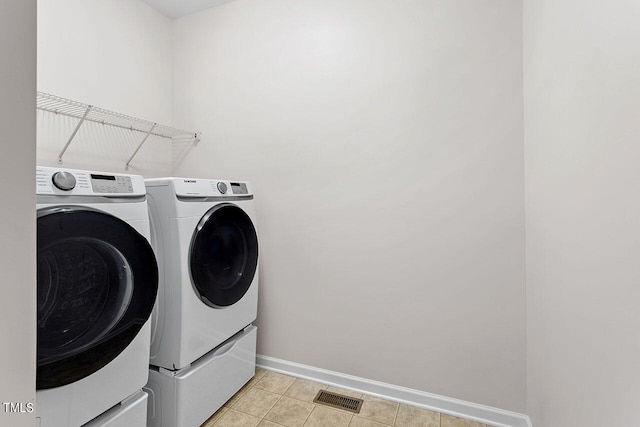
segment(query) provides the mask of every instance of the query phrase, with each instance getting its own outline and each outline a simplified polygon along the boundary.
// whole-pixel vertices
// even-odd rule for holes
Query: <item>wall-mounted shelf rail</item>
[[[130,130],[134,132],[139,132],[143,134],[143,138],[124,166],[127,170],[132,160],[151,135],[172,140],[177,139],[192,139],[196,142],[200,140],[200,133],[188,131],[129,116],[123,114],[64,98],[42,92],[37,92],[37,109],[78,119],[78,123],[58,156],[58,162],[61,163],[65,152],[75,137],[82,124],[87,121]]]

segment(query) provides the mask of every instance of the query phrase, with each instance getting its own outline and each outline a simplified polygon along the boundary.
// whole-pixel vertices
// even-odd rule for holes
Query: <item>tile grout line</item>
[[[270,421],[265,418],[277,404],[281,399],[283,396],[284,395],[279,395],[279,397],[276,401],[267,411],[263,417],[261,417],[261,420],[265,420]]]
[[[304,426],[313,412],[317,406],[317,404],[313,403],[312,404],[312,408],[308,415],[305,418],[305,419],[302,424],[302,427],[304,427]],[[294,397],[287,396],[288,398],[304,403],[310,403]],[[295,383],[298,379],[296,378],[293,383],[289,386],[285,392],[286,393]]]
[[[233,407],[228,408],[241,413],[257,418],[261,421],[266,419],[264,418],[273,408],[280,400],[283,394],[281,394],[272,392],[268,390],[256,387],[260,380],[261,380],[265,377],[267,372],[264,372],[257,381],[253,384],[244,392],[240,394],[239,398],[241,398],[245,395],[252,389],[256,389],[274,394],[279,396],[272,406],[268,409],[264,416],[260,417],[256,417],[256,416],[237,409],[234,407],[238,404],[239,399],[234,402]],[[268,421],[270,420],[265,420]]]
[[[269,420],[265,420],[263,417],[260,421],[260,422],[265,421],[269,422],[270,423],[274,424],[279,427],[287,427],[283,425]],[[259,422],[258,426],[260,424]]]
[[[260,418],[261,421],[264,420],[271,422],[273,421],[271,421],[265,418],[277,404],[278,403],[293,384],[296,381],[294,380],[284,391],[282,394],[278,393],[279,397],[277,401],[271,406],[264,416]],[[266,377],[266,372],[262,377],[261,380],[265,375]],[[264,389],[263,389],[265,391],[269,391]],[[274,422],[276,425],[277,423]],[[280,374],[283,375],[285,374]]]
[[[314,403],[312,409],[306,417],[302,424],[302,427],[304,427],[304,426],[315,409],[317,405],[315,404]]]
[[[273,404],[266,412],[261,418],[260,416],[260,420],[264,420],[278,424],[266,418],[267,416],[279,402],[282,399],[283,395],[278,395],[278,398]],[[266,391],[268,390],[263,390]]]
[[[399,412],[400,404],[398,403],[395,413],[392,426],[396,426],[397,417]]]

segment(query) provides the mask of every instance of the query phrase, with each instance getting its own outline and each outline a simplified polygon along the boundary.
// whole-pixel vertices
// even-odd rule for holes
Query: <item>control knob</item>
[[[74,175],[69,172],[60,171],[54,173],[52,177],[52,181],[55,186],[59,189],[65,191],[69,191],[75,188],[76,182]]]
[[[220,193],[222,194],[226,194],[227,190],[228,189],[226,184],[223,182],[218,182],[217,184],[217,188]]]

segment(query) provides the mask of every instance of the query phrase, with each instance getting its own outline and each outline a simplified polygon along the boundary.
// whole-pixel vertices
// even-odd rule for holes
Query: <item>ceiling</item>
[[[233,0],[142,0],[147,4],[165,16],[171,19],[175,19],[190,14],[197,12],[232,1]]]

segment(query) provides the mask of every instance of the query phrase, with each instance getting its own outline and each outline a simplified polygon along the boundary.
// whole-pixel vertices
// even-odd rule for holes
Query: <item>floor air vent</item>
[[[362,399],[353,398],[339,394],[322,390],[320,390],[316,396],[313,402],[322,404],[336,408],[341,409],[347,410],[355,413],[359,413],[362,405],[363,401]]]

